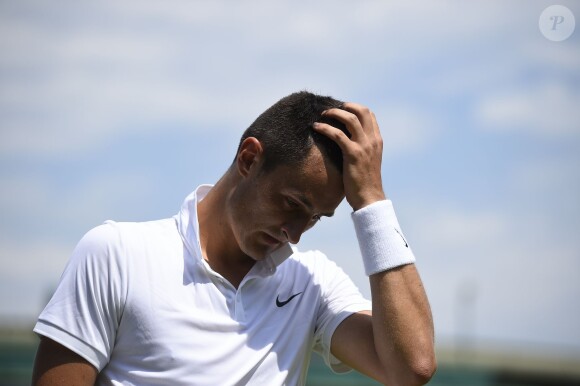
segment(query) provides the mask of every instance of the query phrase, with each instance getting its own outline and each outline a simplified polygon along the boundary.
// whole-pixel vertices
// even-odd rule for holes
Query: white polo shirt
[[[237,289],[207,264],[201,253],[196,205],[212,187],[202,185],[186,199],[178,215],[173,218],[143,223],[122,223],[108,222],[88,232],[78,244],[63,274],[55,294],[39,318],[34,331],[58,342],[85,358],[99,370],[98,385],[304,385],[312,349],[319,352],[336,372],[349,370],[330,354],[331,337],[337,326],[351,313],[371,309],[371,305],[342,270],[318,251],[298,252],[286,245],[254,265]]]

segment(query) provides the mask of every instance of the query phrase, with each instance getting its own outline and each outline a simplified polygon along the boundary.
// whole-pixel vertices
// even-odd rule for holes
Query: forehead
[[[318,148],[313,147],[302,164],[296,165],[281,165],[276,167],[266,174],[265,178],[269,180],[267,184],[272,188],[280,193],[300,196],[306,200],[310,201],[314,206],[323,206],[336,208],[344,196],[344,189],[343,185],[342,174],[323,156]]]

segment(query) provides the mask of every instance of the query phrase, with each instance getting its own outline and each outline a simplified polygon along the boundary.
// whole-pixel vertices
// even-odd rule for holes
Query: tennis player
[[[336,373],[354,369],[387,385],[425,385],[436,369],[432,318],[426,294],[414,263],[415,258],[397,220],[391,201],[386,198],[381,179],[382,139],[375,115],[366,107],[300,91],[283,98],[259,116],[243,134],[233,162],[216,184],[198,186],[185,200],[178,214],[168,219],[138,223],[108,221],[88,232],[79,242],[64,271],[54,296],[41,314],[34,330],[41,338],[33,372],[33,385],[305,385],[311,352],[318,352]],[[331,217],[344,197],[352,208],[352,219],[361,252],[362,262],[370,281],[371,301],[364,298],[345,272],[320,251],[299,251],[296,246],[302,234],[324,217]],[[192,165],[193,172],[205,165]]]

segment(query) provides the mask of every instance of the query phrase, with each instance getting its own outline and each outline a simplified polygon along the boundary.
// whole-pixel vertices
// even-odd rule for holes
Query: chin
[[[275,249],[278,248],[269,248],[265,246],[259,245],[252,248],[253,247],[247,248],[246,247],[243,251],[247,256],[256,261],[259,261],[263,260],[268,257],[271,252]]]
[[[242,252],[250,258],[255,261],[260,261],[265,259],[275,250],[279,248],[283,244],[277,243],[268,242],[264,240],[264,233],[254,233],[252,234],[248,234],[247,237],[240,238],[239,246]]]
[[[248,254],[249,257],[256,261],[260,261],[266,259],[271,251],[267,251],[263,250],[264,251],[253,251],[249,253]]]

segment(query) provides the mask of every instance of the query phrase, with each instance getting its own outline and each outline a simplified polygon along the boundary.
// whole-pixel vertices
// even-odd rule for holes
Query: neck
[[[213,270],[219,273],[237,288],[242,280],[254,265],[255,261],[242,252],[234,236],[227,211],[228,197],[235,186],[235,178],[227,171],[226,173],[197,205],[201,250],[204,258]]]

